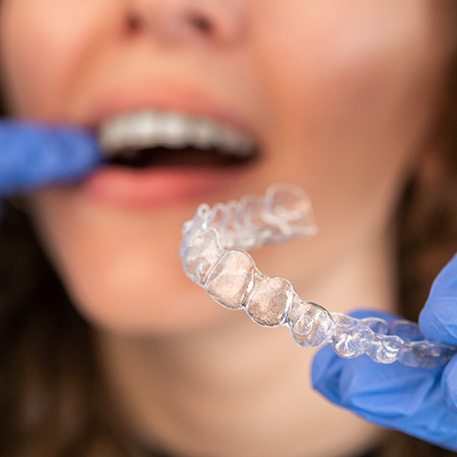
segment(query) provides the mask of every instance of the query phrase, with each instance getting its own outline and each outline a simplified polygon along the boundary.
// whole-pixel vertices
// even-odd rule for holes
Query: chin
[[[202,290],[190,284],[187,278],[182,278],[179,284],[166,288],[166,281],[149,281],[142,284],[126,284],[125,276],[122,283],[101,278],[95,285],[90,283],[94,281],[73,281],[67,287],[75,305],[80,314],[95,328],[104,332],[132,337],[139,336],[146,336],[157,337],[190,332],[215,325],[227,315]]]

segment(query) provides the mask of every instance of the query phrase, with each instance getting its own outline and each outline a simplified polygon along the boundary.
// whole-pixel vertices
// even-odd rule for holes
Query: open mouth
[[[118,115],[107,120],[101,125],[98,134],[100,143],[108,164],[139,170],[151,167],[188,167],[199,168],[242,167],[253,163],[260,157],[260,147],[257,141],[245,133],[232,127],[209,119],[171,111],[142,110]]]

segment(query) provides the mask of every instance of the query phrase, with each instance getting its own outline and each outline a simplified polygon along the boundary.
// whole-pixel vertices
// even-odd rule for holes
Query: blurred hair
[[[136,442],[122,426],[100,369],[91,328],[75,310],[61,282],[38,242],[27,214],[11,201],[6,203],[0,229],[0,457],[93,457],[103,455],[114,457],[145,457],[151,455]],[[439,142],[434,161],[427,171],[418,169],[406,183],[395,217],[399,312],[409,319],[415,319],[426,298],[431,282],[445,262],[457,251],[457,52],[450,67],[441,114],[437,120],[430,143]],[[393,457],[448,457],[457,455],[393,431],[379,455]]]

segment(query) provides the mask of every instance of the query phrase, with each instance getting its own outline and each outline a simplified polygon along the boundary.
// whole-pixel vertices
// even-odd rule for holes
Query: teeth
[[[255,151],[256,145],[254,141],[243,133],[223,124],[207,119],[195,117],[181,113],[154,111],[142,111],[138,112],[118,115],[105,121],[100,130],[99,139],[105,154],[109,157],[120,154],[133,154],[135,149],[159,147],[165,147],[171,149],[180,149],[186,147],[194,147],[200,149],[209,149],[214,148],[224,154],[245,157],[252,155]]]
[[[219,144],[220,133],[217,125],[209,121],[205,120],[201,120],[195,122],[191,133],[190,134],[194,146],[201,149],[208,149]]]

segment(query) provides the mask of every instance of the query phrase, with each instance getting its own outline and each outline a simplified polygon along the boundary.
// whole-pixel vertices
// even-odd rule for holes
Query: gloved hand
[[[450,450],[457,451],[457,355],[444,367],[434,369],[412,368],[396,363],[389,365],[379,364],[364,356],[354,360],[346,360],[339,358],[328,345],[319,351],[313,361],[312,380],[314,388],[334,403],[345,408],[370,421],[385,427],[395,429]],[[457,254],[439,274],[434,283],[428,299],[420,317],[419,324],[422,332],[426,338],[457,346]],[[357,317],[366,317],[376,315],[386,319],[393,318],[385,314],[371,311],[352,313]]]
[[[0,198],[16,193],[28,191],[37,187],[52,183],[74,181],[82,177],[95,167],[101,160],[101,155],[95,141],[89,134],[75,128],[65,127],[45,127],[23,122],[0,121]]]

